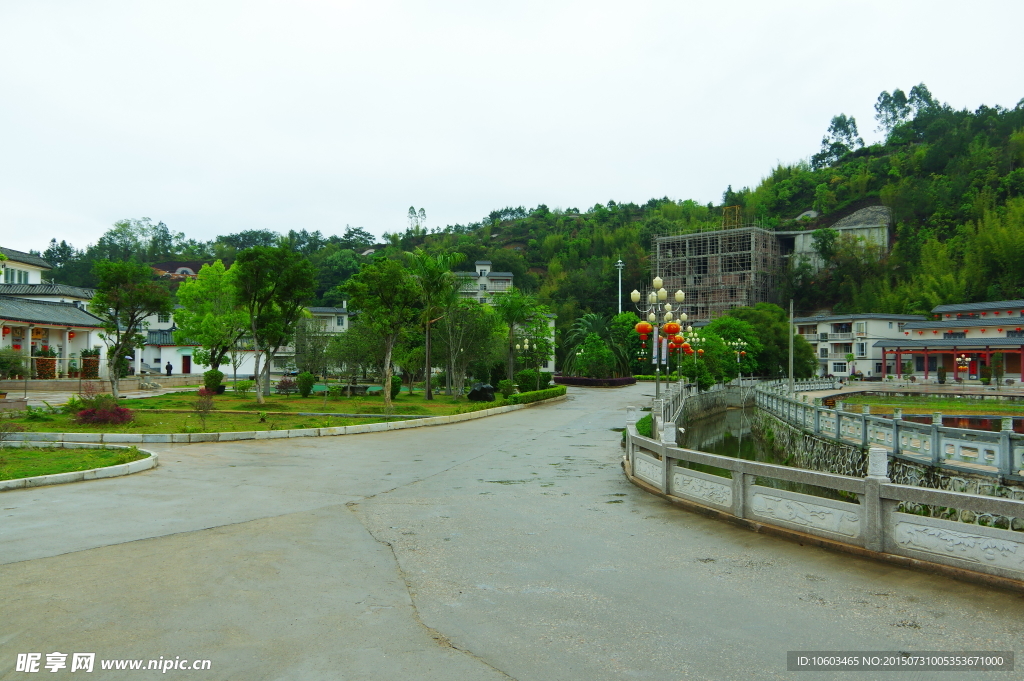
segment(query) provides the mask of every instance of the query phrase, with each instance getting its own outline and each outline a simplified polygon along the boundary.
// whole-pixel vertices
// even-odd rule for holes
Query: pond
[[[685,431],[680,443],[681,447],[718,455],[780,465],[789,465],[785,459],[780,458],[762,444],[750,431],[755,408],[751,406],[741,409],[729,409],[722,413],[691,420],[685,424]],[[849,495],[832,490],[815,486],[759,477],[755,478],[757,485],[856,503],[856,499]],[[724,477],[731,477],[727,470],[693,463],[679,462],[684,467]]]

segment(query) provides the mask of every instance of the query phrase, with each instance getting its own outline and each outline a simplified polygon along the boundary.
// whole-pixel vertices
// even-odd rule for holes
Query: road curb
[[[145,458],[123,464],[70,472],[0,481],[0,492],[18,489],[23,489],[91,480],[124,476],[152,469],[158,466],[158,454],[146,450],[140,450],[149,455]],[[129,447],[121,445],[102,446],[89,443],[61,443],[47,443],[48,445],[61,444],[55,448],[78,449],[128,449]],[[29,441],[20,444],[8,443],[8,446],[33,446],[39,444],[38,441]]]

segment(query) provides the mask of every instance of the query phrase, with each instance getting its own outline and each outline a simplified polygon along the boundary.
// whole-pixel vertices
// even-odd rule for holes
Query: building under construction
[[[664,286],[670,293],[680,289],[686,294],[681,311],[686,312],[690,321],[709,321],[722,315],[733,307],[753,305],[760,302],[777,302],[778,287],[785,265],[777,233],[752,225],[738,225],[718,230],[671,236],[661,236],[654,239],[651,261],[653,270],[664,280]]]

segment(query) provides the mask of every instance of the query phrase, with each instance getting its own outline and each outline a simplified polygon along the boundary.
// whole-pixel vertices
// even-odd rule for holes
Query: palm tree
[[[524,324],[542,311],[535,296],[524,293],[520,290],[513,287],[496,299],[494,306],[501,319],[508,327],[508,362],[507,377],[511,383],[514,379],[513,372],[514,360],[514,331],[516,326]]]
[[[573,374],[576,370],[576,351],[581,348],[590,334],[596,334],[602,339],[613,355],[615,362],[614,371],[619,374],[627,374],[630,370],[630,363],[627,349],[613,342],[611,331],[610,318],[597,313],[588,313],[576,319],[566,337],[566,345],[567,349],[563,363],[563,374]]]
[[[425,399],[433,400],[431,374],[431,324],[437,320],[433,318],[443,303],[457,290],[459,283],[458,278],[450,270],[465,259],[465,255],[461,253],[439,253],[432,256],[418,247],[410,256],[412,273],[420,288],[420,298],[423,305],[422,319],[425,329],[425,378],[426,382]]]

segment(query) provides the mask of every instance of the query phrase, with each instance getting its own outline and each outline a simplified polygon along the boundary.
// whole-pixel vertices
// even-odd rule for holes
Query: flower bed
[[[628,385],[632,385],[636,383],[636,379],[632,376],[616,378],[593,378],[577,377],[555,376],[554,383],[561,385],[568,385],[586,387],[614,387]]]

